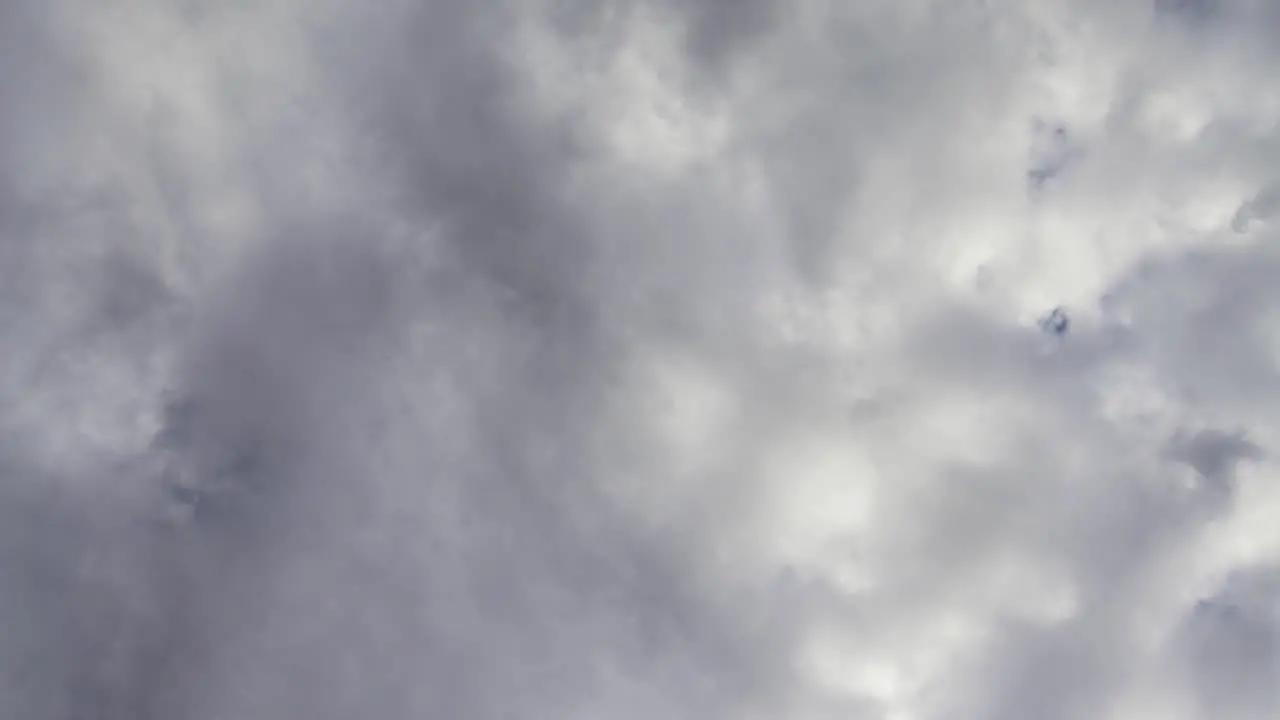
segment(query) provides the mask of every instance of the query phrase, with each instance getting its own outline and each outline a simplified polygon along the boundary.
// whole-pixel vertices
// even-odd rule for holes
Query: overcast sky
[[[26,720],[1275,720],[1280,704],[1280,219],[1280,4],[1257,0],[0,0],[0,717]]]

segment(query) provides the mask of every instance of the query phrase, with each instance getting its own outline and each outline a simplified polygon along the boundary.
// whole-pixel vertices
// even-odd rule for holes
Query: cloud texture
[[[1280,275],[1277,10],[1264,0],[863,0],[406,1],[8,0],[0,6],[0,624],[0,715],[28,720],[178,720],[603,718],[978,720],[1265,720],[1280,716],[1280,411]]]

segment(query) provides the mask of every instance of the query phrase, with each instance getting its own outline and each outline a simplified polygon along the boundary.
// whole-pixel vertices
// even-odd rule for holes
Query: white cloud
[[[1271,718],[1280,713],[1280,534],[1276,534],[1277,330],[1273,299],[1279,59],[1269,41],[1280,17],[1265,1],[828,2],[364,3],[336,1],[133,3],[6,4],[0,16],[0,334],[7,356],[0,382],[0,620],[16,633],[0,646],[0,710],[20,718],[674,717],[757,718]],[[1060,336],[1037,325],[1055,307],[1071,320]]]

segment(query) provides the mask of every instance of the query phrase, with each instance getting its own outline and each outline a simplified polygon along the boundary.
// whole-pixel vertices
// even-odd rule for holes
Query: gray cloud
[[[0,711],[21,718],[168,719],[607,717],[1266,718],[1277,710],[1274,532],[1274,291],[1271,59],[1258,37],[1269,13],[1257,3],[861,3],[387,3],[171,4],[140,0],[109,7],[8,3],[0,15],[0,221],[0,335],[7,352],[0,398]],[[1071,318],[1069,333],[1044,334],[1036,323],[1056,307]]]

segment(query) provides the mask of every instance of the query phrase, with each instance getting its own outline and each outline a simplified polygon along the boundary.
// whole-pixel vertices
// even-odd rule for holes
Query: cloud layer
[[[1280,499],[1273,459],[1280,436],[1275,229],[1280,14],[1259,0],[727,2],[323,2],[10,2],[0,8],[0,380],[0,715],[41,720],[282,720],[286,718],[500,718],[1269,719],[1280,713]]]

